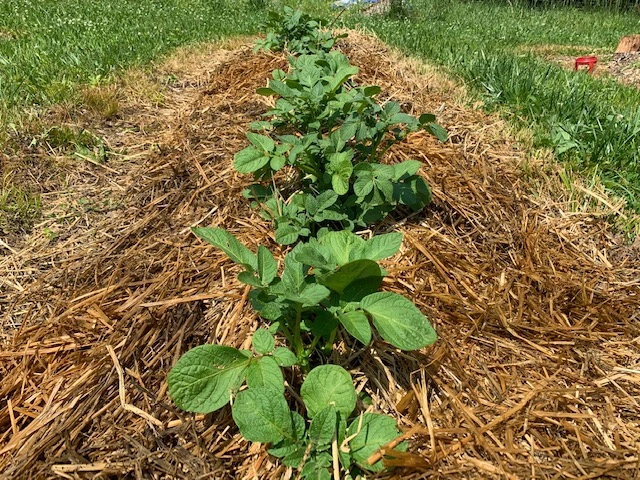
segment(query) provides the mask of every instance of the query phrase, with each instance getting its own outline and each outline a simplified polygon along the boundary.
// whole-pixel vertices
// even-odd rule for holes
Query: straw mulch
[[[410,297],[431,318],[441,339],[423,352],[399,352],[378,341],[366,349],[346,338],[332,359],[350,369],[359,388],[373,396],[373,409],[394,415],[410,440],[410,453],[398,459],[390,478],[637,478],[640,473],[640,405],[640,256],[637,244],[628,246],[610,231],[607,220],[618,213],[616,202],[586,185],[565,190],[554,166],[528,157],[513,141],[503,123],[468,106],[460,89],[423,65],[405,61],[370,37],[353,32],[341,47],[362,70],[358,80],[379,85],[410,113],[435,112],[452,137],[445,145],[420,132],[390,153],[389,161],[419,158],[434,193],[435,203],[420,214],[386,220],[376,231],[400,230],[405,235],[401,252],[386,264],[391,278],[384,286]],[[119,153],[105,166],[84,167],[94,178],[77,177],[78,189],[96,185],[95,196],[109,189],[113,207],[57,221],[62,233],[54,241],[35,232],[22,250],[4,250],[0,265],[1,350],[0,355],[0,478],[295,478],[268,455],[262,445],[245,443],[235,430],[228,407],[204,418],[176,410],[167,394],[166,374],[180,355],[193,346],[212,341],[247,348],[251,332],[261,324],[247,304],[248,290],[235,280],[236,269],[221,253],[192,237],[189,225],[222,226],[253,248],[262,243],[282,254],[273,242],[271,226],[259,219],[239,193],[251,180],[232,171],[232,155],[246,144],[246,125],[267,110],[269,100],[254,94],[273,70],[287,65],[282,55],[253,54],[247,44],[182,55],[165,64],[156,75],[164,84],[161,101],[153,103],[124,86],[120,118],[107,125],[85,116],[76,121],[90,123]],[[49,198],[54,210],[63,192]]]

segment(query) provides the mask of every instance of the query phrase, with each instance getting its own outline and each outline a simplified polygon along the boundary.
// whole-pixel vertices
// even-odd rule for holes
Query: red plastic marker
[[[593,56],[586,56],[582,57],[578,57],[575,61],[575,65],[574,69],[577,71],[580,66],[587,66],[587,73],[591,73],[594,69],[597,62],[597,57]]]

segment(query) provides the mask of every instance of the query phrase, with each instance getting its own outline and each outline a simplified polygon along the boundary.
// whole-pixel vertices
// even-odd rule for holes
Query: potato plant
[[[329,32],[322,31],[320,27],[324,24],[321,20],[313,18],[299,10],[295,10],[285,5],[282,12],[270,11],[266,25],[268,32],[265,39],[256,42],[255,50],[286,51],[299,54],[312,53],[331,50],[334,46],[337,39],[345,35],[335,37]]]
[[[275,106],[266,114],[271,119],[253,123],[247,135],[250,145],[235,155],[234,166],[240,173],[251,173],[262,183],[248,190],[246,195],[262,206],[263,216],[275,222],[276,240],[283,244],[292,244],[300,237],[312,236],[322,227],[353,230],[367,227],[383,219],[401,204],[416,212],[431,202],[431,193],[427,183],[418,173],[421,162],[411,160],[395,165],[382,164],[382,157],[393,145],[404,140],[410,132],[424,129],[444,141],[448,135],[431,114],[424,114],[417,118],[402,112],[399,103],[390,101],[380,106],[374,98],[381,90],[376,86],[355,86],[352,77],[359,72],[341,52],[331,51],[290,58],[291,72],[275,70],[268,87],[257,90],[259,94],[278,97]],[[294,189],[283,198],[283,192],[270,189],[268,184],[274,173],[288,165],[298,174]],[[326,216],[321,207],[318,212],[314,207],[315,203],[326,208]]]
[[[432,344],[438,338],[429,321],[411,301],[398,293],[379,291],[386,272],[378,262],[397,253],[403,240],[400,232],[377,235],[366,241],[351,230],[372,225],[401,204],[418,211],[432,200],[428,185],[418,174],[420,162],[412,160],[389,166],[380,161],[385,152],[411,132],[424,128],[444,141],[446,134],[428,114],[415,118],[402,112],[396,101],[379,105],[374,98],[381,90],[374,86],[357,86],[352,78],[358,71],[342,53],[331,51],[336,38],[319,30],[319,24],[300,13],[286,8],[283,15],[271,17],[280,26],[258,47],[285,49],[300,54],[290,59],[291,72],[275,71],[268,87],[258,90],[260,94],[279,97],[266,120],[253,123],[247,137],[251,145],[235,155],[235,168],[265,182],[287,164],[298,174],[293,192],[278,190],[275,183],[259,182],[244,193],[262,206],[262,215],[276,224],[275,239],[282,244],[293,244],[280,265],[264,245],[253,252],[225,230],[217,228],[194,228],[192,233],[223,251],[231,260],[243,268],[237,279],[250,286],[250,304],[269,328],[258,328],[252,338],[252,350],[242,350],[222,345],[201,345],[183,354],[168,375],[169,394],[178,407],[190,412],[211,413],[231,403],[232,417],[245,440],[269,444],[269,453],[298,471],[298,478],[328,480],[341,469],[353,478],[365,471],[377,472],[384,468],[383,460],[367,461],[376,451],[401,435],[394,419],[385,415],[358,412],[358,397],[350,373],[339,365],[323,364],[339,340],[346,340],[348,345],[368,346],[377,338],[401,350],[416,350]],[[406,441],[394,448],[406,451]]]
[[[283,464],[300,469],[302,478],[330,478],[332,447],[345,470],[360,468],[375,471],[382,469],[382,463],[367,464],[367,458],[377,449],[400,434],[393,419],[377,414],[354,415],[357,395],[349,373],[338,365],[321,365],[311,368],[312,356],[317,349],[330,351],[339,335],[350,335],[365,345],[371,344],[374,328],[382,339],[401,350],[414,350],[431,344],[438,338],[428,320],[412,302],[397,293],[379,291],[385,271],[376,262],[397,253],[403,237],[398,233],[379,235],[366,240],[348,231],[326,232],[306,243],[299,243],[285,256],[283,272],[279,274],[277,261],[263,245],[253,252],[224,230],[215,228],[195,228],[194,233],[223,251],[245,269],[237,275],[240,281],[251,286],[250,302],[262,319],[271,323],[269,329],[258,329],[252,338],[253,352],[220,345],[202,345],[191,350],[180,358],[168,377],[170,396],[181,409],[199,413],[209,413],[224,407],[233,397],[232,414],[241,434],[248,440],[271,444],[270,453],[283,459]],[[285,382],[281,368],[298,367],[305,376],[299,392],[307,418],[290,407],[285,394]]]

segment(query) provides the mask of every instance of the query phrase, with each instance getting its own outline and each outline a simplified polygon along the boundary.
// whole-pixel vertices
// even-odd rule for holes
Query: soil
[[[55,478],[143,478],[290,479],[297,475],[268,454],[264,445],[247,443],[239,436],[227,407],[206,417],[178,411],[167,394],[166,375],[181,353],[207,341],[248,349],[251,333],[263,323],[246,304],[249,290],[235,279],[236,269],[222,253],[194,238],[189,226],[216,226],[228,229],[252,249],[265,244],[281,258],[284,250],[275,244],[271,225],[261,219],[240,194],[252,180],[232,170],[233,154],[246,145],[246,126],[268,110],[271,100],[256,94],[275,68],[286,68],[286,56],[253,52],[246,39],[195,50],[184,50],[149,74],[133,72],[117,89],[118,113],[107,118],[85,105],[56,109],[30,132],[19,133],[3,157],[14,162],[29,159],[35,183],[42,184],[45,215],[29,236],[0,248],[0,479]],[[428,65],[409,61],[374,39],[352,31],[340,47],[361,70],[357,81],[382,86],[381,100],[393,97],[407,113],[434,112],[451,137],[445,144],[420,131],[390,151],[385,161],[421,160],[423,174],[433,189],[434,204],[416,215],[396,214],[364,235],[395,230],[404,233],[403,249],[384,265],[390,275],[383,288],[406,295],[431,319],[441,339],[432,347],[418,352],[399,352],[377,338],[366,348],[344,336],[330,359],[350,370],[360,390],[373,398],[370,409],[394,416],[410,442],[409,453],[384,460],[392,469],[381,477],[413,479],[432,478],[637,478],[640,437],[640,250],[612,231],[610,221],[623,215],[620,204],[599,187],[577,181],[566,188],[566,171],[525,149],[498,116],[487,116],[468,102],[465,91]],[[44,128],[62,124],[91,131],[104,140],[109,152],[106,162],[82,162],[45,142],[32,142]],[[286,372],[294,388],[296,376]]]

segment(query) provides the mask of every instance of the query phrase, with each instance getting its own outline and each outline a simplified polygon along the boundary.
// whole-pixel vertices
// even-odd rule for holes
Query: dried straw
[[[273,69],[286,67],[283,55],[253,54],[245,44],[175,58],[159,70],[155,87],[162,97],[151,102],[138,90],[140,83],[123,85],[120,117],[107,123],[83,114],[70,119],[99,131],[119,155],[113,155],[107,169],[92,165],[68,166],[71,183],[48,194],[48,208],[58,216],[45,221],[22,246],[9,245],[0,261],[0,300],[3,348],[0,352],[0,478],[89,478],[113,476],[137,478],[294,478],[293,473],[269,456],[261,444],[249,445],[237,434],[228,408],[204,417],[178,411],[167,396],[166,374],[184,350],[209,341],[245,348],[259,321],[247,305],[248,290],[235,280],[236,269],[221,253],[192,237],[189,225],[226,227],[252,248],[262,243],[282,254],[272,239],[272,227],[261,220],[239,194],[251,180],[232,171],[232,155],[246,144],[246,125],[268,109],[268,100],[254,93]],[[503,123],[468,106],[460,89],[434,70],[402,58],[371,37],[353,32],[341,47],[360,68],[359,81],[377,84],[412,113],[435,111],[452,138],[444,145],[419,132],[389,153],[389,162],[418,158],[434,193],[434,205],[419,214],[385,220],[375,231],[399,230],[405,235],[402,250],[386,265],[392,275],[384,287],[406,295],[430,316],[441,338],[433,347],[421,352],[399,352],[379,341],[366,348],[345,337],[331,359],[351,369],[358,388],[373,397],[373,409],[395,415],[412,447],[407,454],[379,452],[388,464],[399,467],[387,476],[410,478],[637,478],[639,472],[640,316],[640,263],[637,246],[628,246],[612,233],[606,218],[619,214],[616,202],[599,191],[587,189],[607,202],[596,202],[585,192],[565,190],[554,166],[535,161],[517,145]],[[60,213],[77,195],[110,201],[99,210]],[[45,225],[62,233],[53,240],[39,233]],[[169,73],[179,80],[161,88],[158,82]]]

